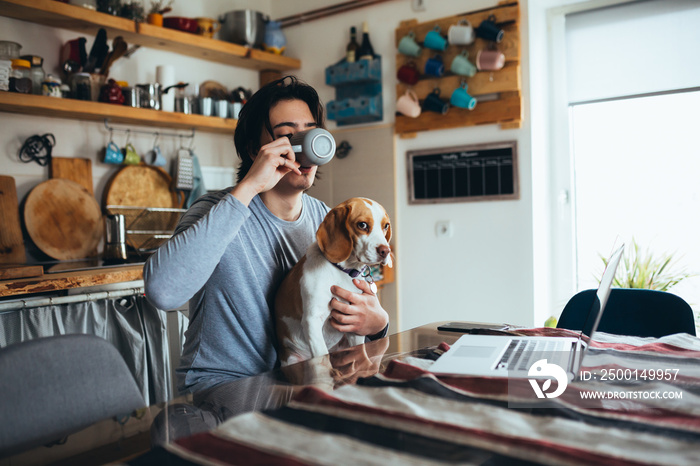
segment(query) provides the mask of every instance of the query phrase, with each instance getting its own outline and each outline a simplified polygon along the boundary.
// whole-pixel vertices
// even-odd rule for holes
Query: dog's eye
[[[388,223],[384,225],[383,230],[386,231],[387,231],[390,225],[388,224],[390,223]]]
[[[361,230],[365,231],[369,231],[369,228],[367,223],[365,222],[358,222],[357,227]]]

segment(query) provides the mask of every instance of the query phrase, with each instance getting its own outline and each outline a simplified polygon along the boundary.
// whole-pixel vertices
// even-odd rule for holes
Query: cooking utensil
[[[105,242],[103,255],[105,259],[112,261],[124,261],[128,258],[126,248],[126,236],[125,217],[121,214],[110,214],[105,216]]]
[[[142,90],[141,102],[143,108],[149,108],[157,110],[162,110],[162,95],[167,93],[170,89],[175,88],[179,89],[188,86],[188,83],[180,83],[163,88],[159,83],[152,83],[148,84],[137,84],[136,87]]]
[[[185,198],[171,189],[172,179],[162,168],[145,165],[124,166],[114,174],[106,186],[103,202],[104,206],[127,206],[148,207],[181,208]]]
[[[108,54],[101,68],[100,72],[102,75],[109,76],[109,71],[112,65],[116,60],[120,58],[126,53],[127,49],[127,44],[121,36],[117,36],[114,40],[112,46],[112,50]]]
[[[83,69],[84,72],[92,73],[96,69],[101,67],[109,51],[109,47],[107,44],[107,34],[105,28],[100,28],[95,38],[95,40],[88,56],[87,62]]]
[[[20,264],[26,262],[26,257],[19,215],[18,201],[15,181],[13,177],[0,175],[0,263],[16,263]]]
[[[270,19],[261,13],[250,9],[230,11],[219,17],[219,21],[221,25],[219,32],[219,39],[246,46],[260,49],[264,39],[265,25]]]
[[[76,182],[86,189],[92,195],[94,195],[93,186],[92,168],[90,159],[83,158],[51,157],[50,177],[53,178],[67,179]]]
[[[79,259],[96,255],[97,247],[103,236],[103,224],[100,206],[92,195],[78,183],[65,179],[51,179],[38,184],[27,196],[24,208],[24,220],[27,232],[34,243],[40,250],[54,259],[63,260]]]

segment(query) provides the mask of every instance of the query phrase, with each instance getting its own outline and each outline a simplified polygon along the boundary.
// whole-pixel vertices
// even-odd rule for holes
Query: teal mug
[[[450,71],[455,74],[463,76],[472,77],[477,73],[477,67],[472,63],[468,60],[468,52],[464,49],[460,54],[455,56],[450,66]]]
[[[398,47],[399,52],[405,55],[417,57],[421,55],[421,47],[415,40],[415,34],[411,31],[400,40]]]
[[[423,45],[427,48],[440,51],[444,51],[447,45],[447,39],[442,36],[440,27],[435,25],[435,28],[427,33],[424,40]]]
[[[120,149],[114,142],[110,141],[108,145],[106,146],[105,150],[104,163],[115,164],[122,164],[124,160],[124,156]]]
[[[464,108],[472,111],[475,107],[477,102],[475,98],[471,96],[467,93],[467,85],[468,84],[464,83],[454,90],[451,96],[450,100],[450,104],[456,107]]]

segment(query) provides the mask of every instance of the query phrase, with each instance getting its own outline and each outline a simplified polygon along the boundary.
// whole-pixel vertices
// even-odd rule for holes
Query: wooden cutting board
[[[26,257],[24,244],[20,221],[16,187],[14,178],[10,176],[0,176],[0,263],[22,264],[26,262]]]
[[[160,168],[146,165],[130,165],[122,168],[110,179],[105,190],[103,201],[104,206],[124,206],[170,208],[180,208],[184,201],[184,196],[180,199],[177,192],[171,189],[172,181],[167,172]]]
[[[95,256],[98,245],[102,239],[104,227],[100,207],[94,197],[83,187],[74,181],[63,179],[51,179],[37,185],[26,198],[24,209],[24,220],[27,231],[32,240],[41,251],[53,258],[60,260],[69,260]]]
[[[50,178],[59,178],[74,181],[86,188],[89,193],[94,195],[91,159],[79,158],[57,157],[53,156],[51,159],[50,174]]]

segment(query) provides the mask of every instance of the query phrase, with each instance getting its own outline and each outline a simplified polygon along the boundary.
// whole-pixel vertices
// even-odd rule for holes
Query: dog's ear
[[[350,257],[353,246],[353,242],[348,231],[346,222],[349,211],[348,205],[334,208],[326,215],[317,232],[316,237],[319,247],[326,258],[333,263],[339,263],[345,261]]]

